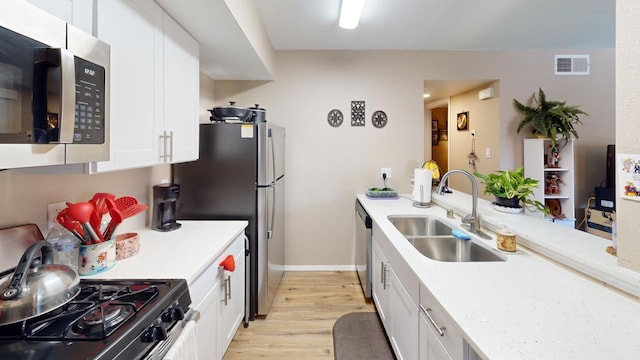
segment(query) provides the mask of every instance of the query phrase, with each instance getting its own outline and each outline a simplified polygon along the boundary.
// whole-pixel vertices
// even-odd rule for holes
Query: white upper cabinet
[[[169,16],[165,13],[164,18],[164,100],[163,129],[161,149],[161,161],[173,163],[195,160],[198,158],[199,127],[198,123],[199,97],[199,63],[198,42],[185,31]]]
[[[162,31],[163,17],[163,10],[151,0],[130,1],[122,0],[102,0],[97,2],[97,37],[111,45],[111,148],[110,161],[93,164],[92,171],[105,171],[148,166],[158,163],[159,137],[161,130],[157,120],[162,117],[163,35]]]
[[[128,169],[195,160],[198,158],[199,64],[199,43],[164,11],[158,4],[151,0],[29,0],[39,7],[97,37],[111,46],[110,135],[110,161],[90,163],[84,170],[91,173]]]
[[[198,43],[174,21],[152,0],[100,0],[97,4],[97,37],[110,44],[112,53],[111,66],[111,152],[110,161],[90,164],[90,172],[100,172],[150,166],[167,163],[195,160],[198,156],[198,102],[199,78]]]
[[[87,33],[93,34],[93,1],[89,0],[27,0],[31,3],[66,22],[70,23]]]

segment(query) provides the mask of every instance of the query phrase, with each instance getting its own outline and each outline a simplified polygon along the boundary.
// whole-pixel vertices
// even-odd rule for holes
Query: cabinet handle
[[[387,279],[388,281],[388,272],[389,270],[387,264],[384,264],[383,267],[383,289],[387,290],[386,289],[388,286]]]
[[[167,133],[168,132],[164,131],[163,132],[160,136],[162,143],[161,149],[159,157],[160,158],[160,162],[166,162],[167,160],[167,142],[168,138]]]
[[[384,282],[385,266],[383,261],[380,262],[381,266],[380,275],[381,283],[384,284]]]
[[[169,131],[169,152],[168,159],[169,157],[169,162],[173,161],[173,131]]]
[[[420,303],[419,307],[421,311],[425,314],[429,321],[432,325],[438,332],[441,337],[444,337],[445,333],[443,332],[447,329],[443,326],[439,326],[432,317],[430,313],[431,313],[431,309],[430,308],[426,308],[421,304]]]
[[[228,279],[227,283],[228,287],[228,300],[231,300],[232,296],[232,292],[231,279],[232,281],[231,275],[228,275]]]
[[[226,277],[228,278],[224,279],[224,292],[225,290],[224,297],[224,303],[226,307],[228,305],[229,295],[229,285],[230,277]]]

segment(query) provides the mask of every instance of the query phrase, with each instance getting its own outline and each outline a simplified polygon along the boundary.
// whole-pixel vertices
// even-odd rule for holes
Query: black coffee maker
[[[161,184],[153,186],[153,214],[151,227],[153,230],[165,232],[168,231],[172,231],[180,228],[181,224],[176,222],[176,217],[175,212],[176,202],[179,197],[180,189],[179,185],[175,184]]]

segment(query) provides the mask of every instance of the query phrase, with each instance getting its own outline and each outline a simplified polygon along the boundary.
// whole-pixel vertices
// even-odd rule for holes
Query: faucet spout
[[[480,220],[477,209],[478,205],[478,186],[477,181],[473,175],[469,172],[461,169],[452,169],[445,173],[442,177],[439,185],[436,191],[437,194],[442,195],[444,192],[444,185],[447,179],[451,174],[455,173],[459,173],[464,175],[470,180],[472,187],[472,208],[471,213],[462,218],[462,223],[468,225],[471,232],[479,235],[483,237],[487,235],[480,231]]]

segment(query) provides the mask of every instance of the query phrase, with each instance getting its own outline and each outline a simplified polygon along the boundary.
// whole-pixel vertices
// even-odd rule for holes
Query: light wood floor
[[[224,357],[224,360],[243,359],[334,359],[332,331],[334,322],[344,314],[357,311],[376,311],[371,302],[366,304],[356,271],[353,272],[293,272],[285,273],[268,316],[264,319],[253,320],[246,329],[241,325]]]

